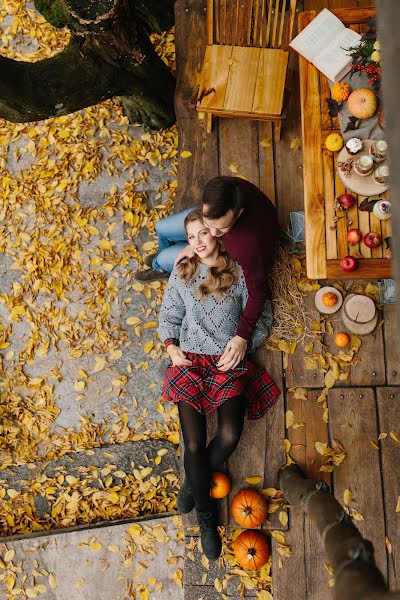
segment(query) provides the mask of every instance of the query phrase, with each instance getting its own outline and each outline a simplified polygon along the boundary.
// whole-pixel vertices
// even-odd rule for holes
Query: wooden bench
[[[312,279],[360,279],[380,279],[392,276],[391,260],[384,258],[384,245],[372,250],[361,243],[360,247],[349,245],[346,238],[347,230],[345,212],[335,213],[335,197],[344,192],[345,188],[335,171],[335,154],[325,149],[325,141],[327,136],[334,131],[339,131],[338,119],[330,117],[326,100],[331,95],[327,78],[305,59],[300,56],[300,83],[304,189],[305,229],[306,238],[307,276]],[[348,217],[352,221],[351,228],[360,228],[363,233],[370,231],[381,233],[382,239],[391,235],[391,220],[381,221],[371,213],[357,210],[365,196],[358,196],[358,203],[348,213]],[[357,30],[364,31],[367,18],[375,15],[375,8],[332,9],[332,11],[345,25]],[[348,255],[359,257],[357,271],[344,273],[339,266],[340,258]],[[299,30],[304,29],[318,13],[314,11],[306,11],[299,14]],[[334,221],[335,216],[340,216],[339,221]]]
[[[286,0],[207,0],[207,44],[197,97],[196,110],[208,115],[208,128],[210,132],[212,115],[230,117],[239,117],[275,122],[275,139],[279,141],[282,119],[286,117],[283,109],[289,50],[288,45],[291,39],[297,0],[290,0],[288,12]]]

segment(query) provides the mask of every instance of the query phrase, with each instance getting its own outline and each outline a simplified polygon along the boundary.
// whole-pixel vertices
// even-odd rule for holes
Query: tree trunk
[[[383,576],[377,567],[374,560],[372,543],[364,539],[343,508],[329,491],[325,483],[307,479],[297,465],[291,465],[280,470],[279,477],[280,486],[287,500],[293,505],[299,507],[306,512],[315,524],[323,540],[329,562],[332,566],[335,576],[335,599],[340,600],[400,600],[400,592],[388,592]]]
[[[146,33],[153,27],[158,29],[173,24],[173,0],[168,0],[161,11],[159,2],[138,0],[137,6],[132,0],[98,0],[94,4],[88,0],[36,0],[36,5],[48,21],[58,27],[68,26],[72,33],[71,40],[66,48],[53,58],[35,62],[14,61],[0,56],[0,116],[12,122],[28,122],[67,114],[117,95],[127,97],[128,118],[152,129],[167,128],[175,122],[174,101],[175,79],[163,62],[156,54]]]

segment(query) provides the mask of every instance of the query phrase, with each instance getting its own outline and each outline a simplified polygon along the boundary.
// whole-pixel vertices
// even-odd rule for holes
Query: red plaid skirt
[[[168,365],[164,380],[162,395],[165,399],[175,402],[183,401],[189,403],[201,414],[207,414],[218,408],[225,400],[240,395],[244,396],[248,399],[247,412],[247,418],[250,420],[262,417],[276,401],[280,393],[279,389],[265,370],[257,367],[249,360],[245,359],[235,368],[225,372],[218,370],[216,366],[221,355],[202,355],[188,352],[185,356],[193,362],[191,367]]]

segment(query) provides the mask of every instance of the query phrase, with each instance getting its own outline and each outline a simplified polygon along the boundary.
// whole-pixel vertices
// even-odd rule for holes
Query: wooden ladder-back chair
[[[212,115],[230,117],[240,117],[275,122],[275,139],[279,141],[282,120],[285,116],[283,110],[289,51],[289,42],[291,41],[297,0],[207,0],[207,42],[203,66],[195,106],[197,111],[206,113],[207,123],[207,131],[211,131]]]

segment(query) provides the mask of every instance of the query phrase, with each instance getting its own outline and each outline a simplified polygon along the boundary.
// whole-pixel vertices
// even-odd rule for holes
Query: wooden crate
[[[391,220],[381,221],[371,213],[359,211],[357,207],[365,197],[359,196],[357,206],[350,210],[347,217],[345,211],[335,211],[335,197],[346,189],[336,173],[335,164],[336,154],[325,149],[325,138],[331,133],[338,130],[338,120],[329,116],[326,100],[330,95],[328,80],[310,63],[300,56],[300,85],[303,159],[307,276],[312,279],[324,279],[328,278],[341,279],[380,279],[392,276],[391,260],[384,257],[384,241],[378,249],[371,250],[362,243],[351,247],[346,240],[347,229],[358,227],[364,234],[370,231],[379,232],[383,239],[391,234]],[[375,8],[363,8],[339,9],[331,11],[346,25],[355,28],[362,27],[368,17],[375,15]],[[340,267],[340,259],[348,254],[359,257],[357,271],[343,272]],[[317,14],[317,11],[306,11],[299,14],[299,30],[304,29]],[[353,224],[347,225],[347,218],[351,220]],[[337,223],[333,217],[339,217]]]

